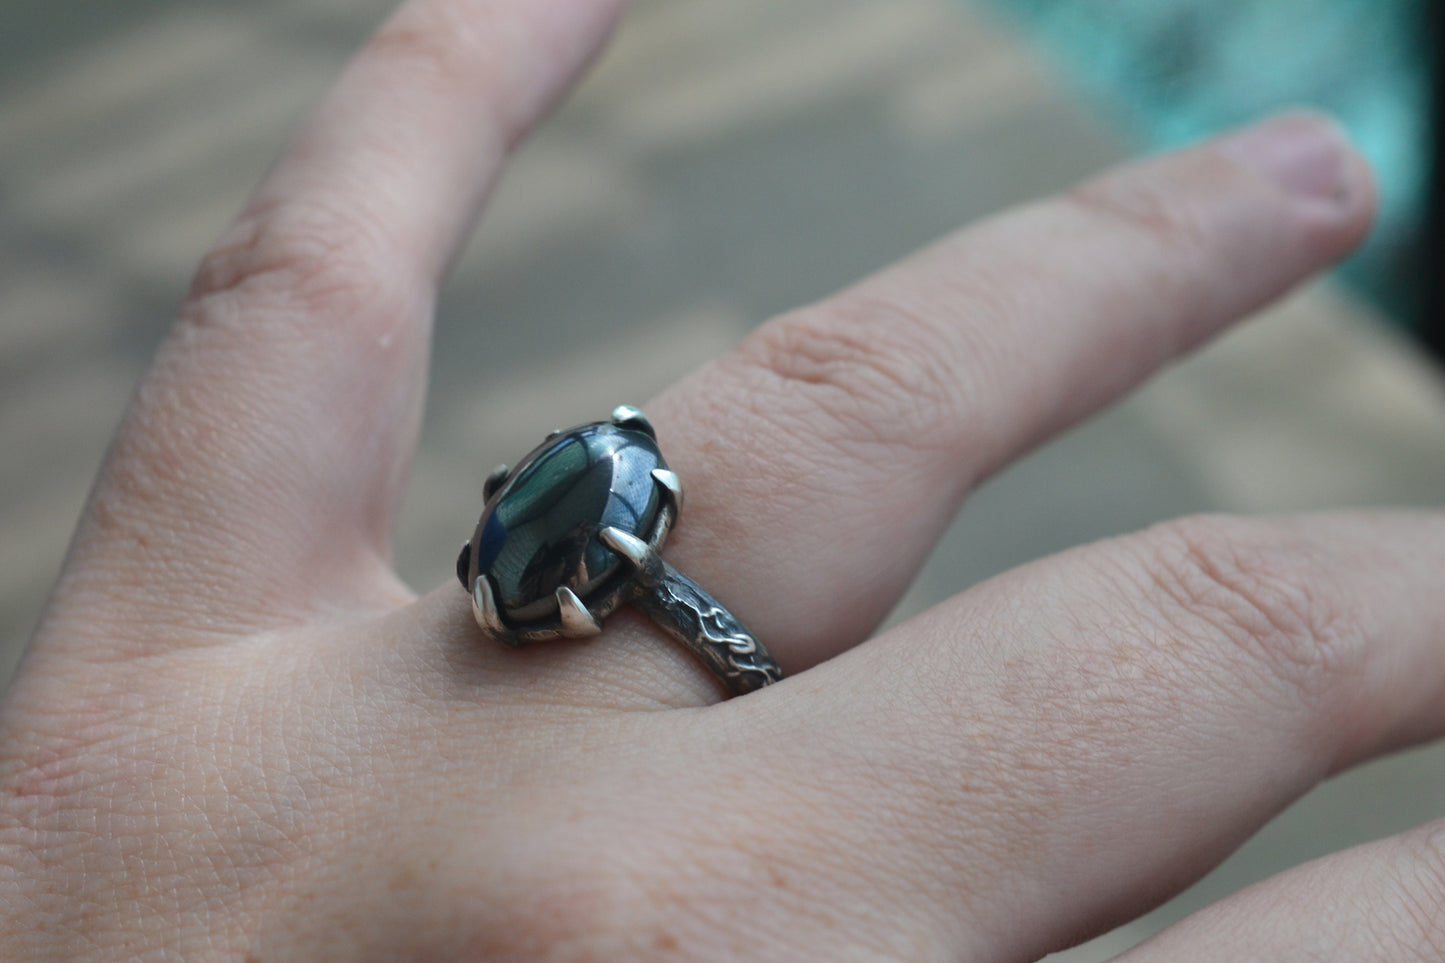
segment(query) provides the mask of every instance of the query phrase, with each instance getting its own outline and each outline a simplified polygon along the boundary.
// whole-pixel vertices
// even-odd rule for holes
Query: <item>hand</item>
[[[986,583],[865,644],[969,488],[1021,452],[1114,399],[1157,367],[1348,251],[1365,231],[1374,201],[1364,165],[1328,125],[1299,116],[1110,174],[1069,194],[975,226],[826,301],[777,319],[646,407],[690,496],[665,555],[741,614],[793,675],[777,686],[725,703],[714,680],[644,619],[621,610],[599,640],[506,650],[482,638],[455,582],[415,600],[388,566],[389,536],[419,419],[434,291],[508,150],[600,46],[621,5],[611,0],[411,0],[364,51],[204,266],[127,417],[94,492],[52,604],[0,714],[0,928],[13,955],[40,959],[254,957],[258,959],[534,958],[1029,959],[1142,912],[1207,869],[1270,815],[1331,771],[1445,729],[1445,613],[1436,584],[1445,556],[1445,519],[1428,513],[1273,520],[1191,519],[1044,560]],[[1134,952],[1137,960],[1434,956],[1442,917],[1441,833],[1428,829],[1311,864],[1209,909]]]

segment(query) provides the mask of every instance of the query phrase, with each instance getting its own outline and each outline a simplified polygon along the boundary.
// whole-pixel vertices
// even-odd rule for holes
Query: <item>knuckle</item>
[[[427,21],[415,23],[407,20],[393,22],[379,31],[362,54],[363,58],[403,62],[414,71],[425,71],[445,80],[458,77],[469,63],[468,44],[457,42],[469,36],[464,19],[445,16],[446,4],[431,4],[428,12],[430,16]]]
[[[201,327],[229,318],[240,317],[248,326],[267,310],[278,309],[289,315],[298,311],[319,321],[334,319],[338,325],[354,326],[372,317],[387,324],[413,310],[420,292],[397,265],[403,261],[392,252],[380,233],[360,215],[340,212],[325,204],[294,201],[255,207],[242,216],[202,260],[182,313],[183,319]]]
[[[373,61],[385,64],[388,71],[402,70],[409,81],[443,93],[462,89],[488,92],[476,106],[486,111],[508,145],[516,143],[525,127],[525,92],[514,89],[505,69],[506,59],[496,56],[497,38],[509,29],[507,24],[499,22],[506,12],[463,0],[444,0],[405,10],[376,33],[360,55],[361,62]]]
[[[1100,221],[1111,230],[1138,235],[1148,244],[1188,256],[1200,254],[1210,248],[1212,241],[1203,213],[1190,201],[1190,193],[1170,184],[1153,179],[1125,174],[1109,176],[1085,182],[1069,191],[1064,198],[1089,218]]]
[[[928,313],[895,300],[851,295],[779,317],[757,329],[743,344],[737,356],[745,364],[759,369],[775,383],[762,396],[785,412],[798,410],[810,421],[822,412],[840,423],[850,442],[950,447],[963,419],[958,414],[967,408],[968,382],[947,363],[947,352],[939,349],[946,336]]]
[[[1365,635],[1358,612],[1345,602],[1348,595],[1332,561],[1323,548],[1270,524],[1215,516],[1200,516],[1161,525],[1142,536],[1148,595],[1155,599],[1166,624],[1193,637],[1229,643],[1222,651],[1235,673],[1242,669],[1250,681],[1276,688],[1283,685],[1292,696],[1314,703],[1335,693],[1343,681],[1359,674],[1365,654]]]

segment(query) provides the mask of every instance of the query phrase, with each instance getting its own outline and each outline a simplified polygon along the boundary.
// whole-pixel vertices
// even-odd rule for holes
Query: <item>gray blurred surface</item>
[[[521,154],[441,301],[431,406],[397,549],[403,575],[421,589],[449,578],[455,545],[474,521],[487,467],[528,447],[545,431],[650,395],[772,313],[810,300],[972,218],[1068,183],[1128,153],[1125,138],[1069,95],[1022,44],[967,6],[938,0],[643,1],[596,74]],[[8,671],[30,632],[107,439],[198,258],[386,4],[267,0],[244,6],[152,0],[91,24],[35,3],[5,42],[25,49],[0,75],[0,481],[0,665]],[[899,612],[913,612],[999,570],[1059,548],[1198,510],[1277,511],[1354,504],[1440,504],[1445,487],[1445,392],[1439,379],[1361,309],[1328,287],[1315,287],[1157,381],[1127,404],[1027,459],[977,492]],[[1372,765],[1316,791],[1195,888],[1154,915],[1058,959],[1101,960],[1191,908],[1294,862],[1423,821],[1443,811],[1445,754],[1426,749]]]

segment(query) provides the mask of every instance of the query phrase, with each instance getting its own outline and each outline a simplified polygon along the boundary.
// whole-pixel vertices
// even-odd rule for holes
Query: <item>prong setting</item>
[[[489,500],[495,493],[508,479],[510,472],[508,465],[500,463],[489,475],[483,484],[483,494],[484,500]]]
[[[471,542],[467,541],[462,546],[456,562],[456,574],[464,589],[470,589],[468,578],[470,571]]]
[[[562,637],[571,638],[583,638],[598,635],[602,630],[601,620],[591,613],[576,593],[566,586],[559,586],[555,594],[558,605]]]
[[[552,433],[511,471],[503,464],[488,476],[484,488],[487,502],[471,541],[463,546],[456,564],[457,575],[471,597],[473,615],[481,631],[511,649],[546,639],[585,639],[603,633],[603,621],[622,604],[634,606],[682,644],[735,696],[781,680],[782,670],[755,636],[718,600],[662,559],[661,549],[680,514],[684,488],[659,451],[653,428],[640,410],[624,404],[613,411],[610,422],[594,422]]]
[[[513,634],[502,621],[493,590],[489,580],[485,575],[478,575],[472,586],[473,615],[479,627],[483,630],[509,645],[514,645]]]
[[[655,439],[656,435],[655,429],[640,409],[629,405],[620,405],[612,412],[611,419],[612,423],[619,426],[639,431]]]
[[[669,469],[653,469],[650,474],[661,487],[664,493],[664,497],[670,500],[674,515],[681,512],[683,501],[683,489],[679,477]]]
[[[515,466],[500,465],[488,476],[484,488],[487,503],[469,546],[464,547],[457,560],[457,576],[472,597],[473,616],[484,633],[511,647],[560,637],[585,638],[601,633],[604,620],[621,605],[629,603],[660,580],[665,566],[659,553],[679,514],[683,486],[658,453],[652,427],[640,410],[625,405],[615,409],[610,420],[550,433],[546,441]],[[587,528],[578,528],[579,535],[590,530],[591,547],[547,549],[557,553],[576,552],[576,560],[567,555],[567,562],[581,567],[561,569],[547,595],[519,593],[519,568],[514,562],[498,563],[506,557],[500,547],[513,537],[516,517],[508,514],[509,499],[518,496],[517,486],[548,484],[548,474],[529,471],[533,466],[558,456],[557,438],[574,433],[586,452],[628,453],[610,464],[614,470],[628,470],[640,460],[653,459],[643,470],[654,488],[651,496],[634,507],[646,524],[623,524],[624,513],[598,518]],[[584,525],[586,520],[568,520],[569,524]],[[627,441],[620,432],[636,433]],[[605,534],[598,529],[620,526]],[[641,487],[632,482],[633,493]]]
[[[608,527],[599,531],[598,536],[600,541],[619,556],[623,561],[634,569],[635,577],[644,584],[655,582],[662,569],[662,561],[653,546],[647,542],[621,529],[614,527]]]

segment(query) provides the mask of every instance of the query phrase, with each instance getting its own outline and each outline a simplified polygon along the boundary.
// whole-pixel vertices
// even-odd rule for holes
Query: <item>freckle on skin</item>
[[[767,866],[768,871],[771,884],[778,888],[785,888],[787,884],[785,878],[777,868],[772,866]]]
[[[389,892],[395,892],[405,889],[415,888],[417,881],[416,871],[410,867],[404,867],[393,874],[388,883]]]
[[[679,944],[676,938],[670,933],[660,933],[654,941],[654,948],[660,950],[670,951],[679,949]]]

